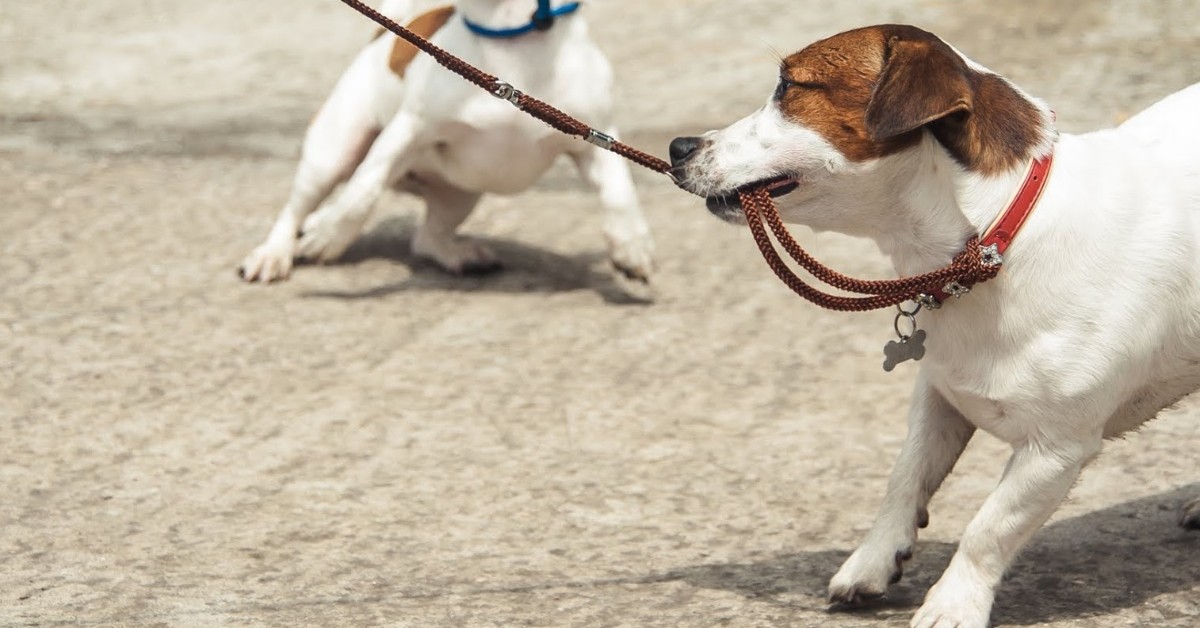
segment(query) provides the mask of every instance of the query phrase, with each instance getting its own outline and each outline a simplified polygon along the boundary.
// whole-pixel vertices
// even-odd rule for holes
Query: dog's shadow
[[[1056,522],[1040,530],[1012,568],[1001,586],[992,612],[992,626],[1025,626],[1060,620],[1080,620],[1142,606],[1160,596],[1193,590],[1200,581],[1200,532],[1179,529],[1175,521],[1180,506],[1200,494],[1200,482],[1186,487]],[[785,616],[789,607],[808,612],[827,609],[824,599],[827,582],[850,553],[846,550],[824,550],[783,554],[753,562],[704,564],[597,580],[536,582],[496,588],[460,590],[455,595],[468,594],[526,592],[619,585],[653,585],[680,581],[696,588],[728,591],[781,609]],[[907,566],[903,579],[882,598],[857,609],[829,609],[831,619],[849,613],[872,624],[904,625],[949,562],[956,545],[943,542],[920,542],[918,554]],[[1189,617],[1186,610],[1175,613],[1170,599],[1154,606],[1154,611]]]
[[[1029,625],[1056,620],[1086,618],[1136,607],[1160,595],[1194,589],[1200,581],[1200,532],[1182,530],[1174,524],[1179,505],[1200,495],[1200,482],[1187,487],[1053,523],[1040,531],[1015,563],[999,590],[993,613],[994,625]],[[645,577],[645,582],[683,581],[700,588],[726,590],[780,606],[821,604],[827,582],[849,553],[840,549],[782,555],[758,562],[683,567]],[[949,562],[956,545],[940,542],[922,542],[917,556],[908,564],[902,581],[890,589],[886,597],[852,613],[884,619],[910,615]]]
[[[393,216],[381,221],[359,237],[334,264],[351,265],[374,259],[388,260],[408,266],[413,272],[403,280],[355,291],[325,290],[305,292],[306,297],[354,300],[386,297],[394,294],[418,291],[531,293],[553,293],[592,289],[610,304],[645,304],[649,302],[648,290],[634,282],[620,281],[605,262],[607,256],[603,252],[594,251],[567,256],[517,242],[485,238],[477,238],[496,253],[503,266],[501,270],[478,275],[454,276],[412,253],[410,241],[416,225],[411,217]]]

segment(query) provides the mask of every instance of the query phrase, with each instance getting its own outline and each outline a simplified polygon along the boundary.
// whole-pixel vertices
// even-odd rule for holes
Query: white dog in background
[[[351,63],[309,127],[290,196],[266,240],[246,257],[238,273],[248,282],[286,279],[296,258],[330,262],[342,254],[358,236],[380,194],[389,186],[423,197],[428,213],[412,239],[413,252],[456,274],[492,270],[499,262],[486,247],[455,234],[484,193],[515,194],[533,185],[560,155],[569,155],[588,184],[598,191],[605,212],[603,227],[612,264],[626,276],[645,282],[653,269],[653,243],[637,199],[627,164],[617,155],[561,133],[449,72],[391,33],[384,33],[367,45]],[[469,31],[465,19],[496,29],[529,24],[536,7],[536,0],[459,0],[455,6],[437,8],[418,14],[409,0],[387,0],[379,10],[463,59],[615,137],[611,121],[611,66],[589,36],[586,22],[577,12],[557,18],[549,28],[510,38],[482,37]]]
[[[996,587],[1018,551],[1059,505],[1104,440],[1132,430],[1200,386],[1200,84],[1175,93],[1116,128],[1078,136],[1056,133],[1051,109],[932,35],[915,27],[886,25],[850,31],[813,44],[783,60],[777,92],[762,109],[725,129],[671,142],[674,173],[684,188],[708,198],[710,210],[730,220],[743,221],[735,191],[767,181],[786,221],[873,238],[904,276],[946,266],[971,235],[982,233],[1013,198],[1033,160],[1054,151],[1054,163],[1039,203],[1005,254],[1000,276],[918,318],[929,339],[908,415],[909,433],[891,477],[881,512],[865,540],[830,581],[830,600],[849,604],[883,595],[915,548],[917,530],[928,520],[926,506],[977,428],[1011,443],[1013,452],[1001,480],[964,532],[956,554],[911,621],[918,628],[987,627]],[[1200,527],[1200,501],[1185,505],[1179,521],[1186,527]]]

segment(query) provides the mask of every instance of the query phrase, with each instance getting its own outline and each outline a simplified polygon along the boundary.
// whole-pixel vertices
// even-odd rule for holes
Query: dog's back
[[[1174,195],[1200,218],[1200,82],[1172,94],[1142,111],[1117,128],[1117,132],[1125,142],[1143,147],[1147,159],[1152,162],[1158,180],[1174,189]]]
[[[1111,182],[1092,182],[1100,186],[1127,186],[1128,202],[1112,204],[1109,211],[1127,214],[1117,222],[1129,239],[1114,246],[1110,255],[1127,258],[1124,272],[1136,275],[1142,287],[1140,296],[1117,289],[1107,297],[1142,300],[1149,306],[1137,320],[1160,333],[1162,337],[1149,343],[1156,357],[1147,360],[1144,369],[1132,369],[1143,382],[1110,419],[1104,432],[1110,436],[1132,429],[1176,401],[1200,387],[1200,373],[1194,369],[1200,358],[1200,229],[1200,84],[1195,84],[1162,99],[1112,130],[1081,136],[1085,140],[1094,135],[1101,143],[1111,139],[1122,152]]]
[[[1195,141],[1200,135],[1200,83],[1196,83],[1170,95],[1153,104],[1124,122],[1119,128],[1123,132],[1127,132],[1150,138],[1168,140],[1181,139]]]

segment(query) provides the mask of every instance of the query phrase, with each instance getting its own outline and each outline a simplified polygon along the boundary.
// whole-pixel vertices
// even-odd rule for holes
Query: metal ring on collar
[[[916,320],[915,313],[911,313],[900,309],[894,320],[894,329],[900,341],[905,342],[915,334],[918,328]],[[908,334],[901,332],[901,319],[906,319],[911,327]]]

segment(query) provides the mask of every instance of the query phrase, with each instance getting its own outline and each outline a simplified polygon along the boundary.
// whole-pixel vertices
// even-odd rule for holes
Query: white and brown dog
[[[637,199],[627,164],[615,154],[562,134],[455,75],[389,32],[368,44],[354,59],[308,128],[292,190],[267,239],[247,256],[238,272],[247,281],[268,282],[288,277],[295,258],[329,262],[342,254],[359,234],[376,200],[388,185],[423,197],[428,213],[412,240],[412,251],[455,274],[491,270],[498,262],[487,248],[455,233],[484,193],[513,194],[531,187],[561,154],[571,157],[586,182],[598,192],[605,212],[603,227],[612,264],[626,276],[645,281],[653,268],[653,243]],[[611,121],[611,66],[590,38],[585,20],[577,13],[559,16],[548,28],[530,28],[536,0],[458,0],[457,4],[417,14],[409,0],[386,0],[380,11],[469,62],[615,136]],[[516,28],[527,32],[519,36],[491,37],[477,34],[476,30]],[[338,194],[326,202],[337,185],[345,183]]]
[[[743,220],[734,192],[748,185],[769,182],[785,220],[873,239],[903,276],[945,267],[969,237],[987,228],[1020,188],[1032,161],[1053,152],[1054,164],[1038,205],[1007,251],[999,277],[920,319],[929,339],[908,415],[909,433],[892,474],[882,509],[866,538],[829,583],[833,602],[854,603],[883,594],[914,550],[917,531],[927,520],[927,504],[977,428],[1012,444],[1013,453],[999,483],[964,532],[956,554],[911,621],[917,627],[986,627],[996,588],[1017,552],[1058,506],[1106,438],[1130,431],[1200,386],[1200,84],[1181,90],[1116,128],[1078,136],[1056,133],[1050,108],[929,33],[911,26],[887,25],[853,30],[815,43],[784,59],[777,89],[765,107],[725,129],[671,143],[674,172],[683,188],[706,197],[711,211],[736,223]],[[1200,501],[1185,505],[1180,523],[1200,528]]]

